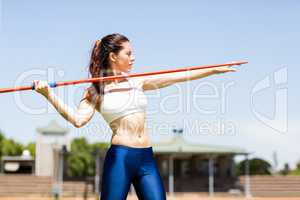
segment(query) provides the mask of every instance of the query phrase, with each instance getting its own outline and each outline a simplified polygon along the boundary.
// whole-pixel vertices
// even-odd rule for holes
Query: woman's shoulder
[[[136,87],[142,89],[143,88],[143,84],[144,78],[142,77],[131,77],[131,80],[135,88]]]

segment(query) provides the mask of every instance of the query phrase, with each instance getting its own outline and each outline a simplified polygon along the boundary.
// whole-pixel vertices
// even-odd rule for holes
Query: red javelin
[[[189,67],[171,70],[167,70],[152,72],[141,73],[133,74],[129,74],[113,76],[102,77],[94,78],[79,80],[60,82],[55,82],[49,83],[49,86],[53,88],[54,87],[69,85],[73,85],[77,84],[95,82],[103,82],[112,80],[125,78],[130,77],[134,77],[145,76],[161,74],[178,72],[185,71],[189,71],[194,70],[211,68],[229,66],[246,64],[249,62],[243,61],[239,62],[234,62],[222,64],[210,65],[199,66],[193,67]],[[32,85],[30,86],[24,86],[12,88],[4,88],[0,89],[0,93],[4,93],[11,92],[26,90],[34,90],[34,86]]]

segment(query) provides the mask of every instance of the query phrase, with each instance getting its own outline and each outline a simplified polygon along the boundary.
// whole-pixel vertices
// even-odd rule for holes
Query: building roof
[[[34,158],[30,156],[26,157],[27,156],[2,156],[1,159],[3,161],[34,161]]]
[[[53,120],[49,122],[49,124],[44,127],[39,127],[36,129],[39,133],[46,134],[61,134],[63,135],[69,131],[70,130],[61,126],[54,120]]]
[[[30,154],[29,149],[28,151],[27,149],[23,151],[22,154],[23,155],[11,156],[2,156],[1,159],[3,161],[34,161],[34,159]]]
[[[204,144],[200,144],[190,143],[184,140],[181,136],[176,134],[174,138],[173,138],[169,141],[165,142],[155,143],[152,145],[155,152],[162,153],[179,153],[177,152],[186,153],[200,153],[225,154],[248,154],[247,150],[243,148],[232,146],[214,145]]]

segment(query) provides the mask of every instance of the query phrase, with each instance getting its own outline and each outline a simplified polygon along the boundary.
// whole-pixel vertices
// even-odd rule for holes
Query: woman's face
[[[127,72],[131,70],[134,62],[135,60],[131,46],[129,42],[125,42],[123,43],[122,44],[123,48],[118,54],[114,56],[114,66],[118,71]]]

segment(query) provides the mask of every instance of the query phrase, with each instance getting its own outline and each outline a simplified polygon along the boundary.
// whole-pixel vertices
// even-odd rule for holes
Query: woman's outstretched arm
[[[139,77],[139,79],[142,83],[144,91],[145,90],[153,90],[169,86],[176,83],[187,81],[194,80],[206,77],[211,75],[229,72],[233,72],[238,71],[230,66],[226,66],[224,67],[220,67],[205,69],[200,69],[196,70],[186,71],[171,73],[155,75],[150,76],[146,76],[142,78]]]
[[[78,107],[74,109],[70,107],[66,104],[58,97],[57,97],[49,86],[47,81],[41,81],[35,80],[34,82],[35,88],[35,90],[44,96],[55,108],[60,114],[63,117],[77,128],[84,126],[91,119],[95,112],[95,104],[92,103],[86,98],[88,94],[87,90],[84,92],[83,97],[78,106]]]

